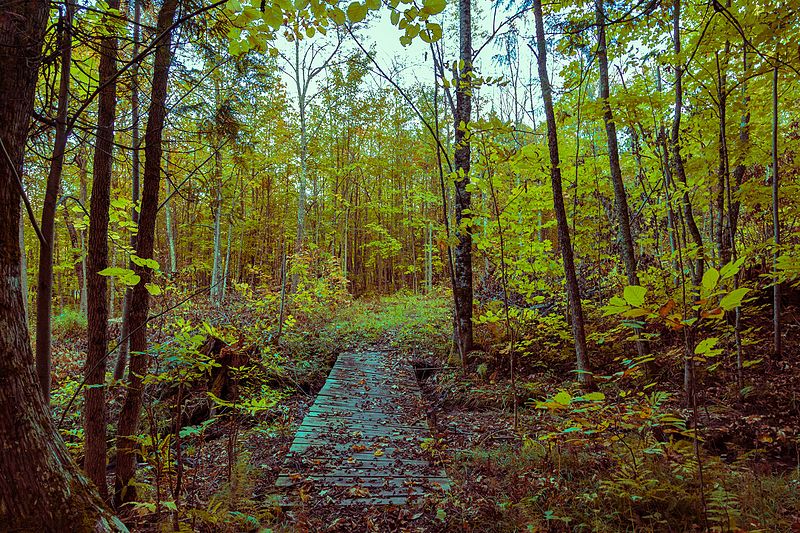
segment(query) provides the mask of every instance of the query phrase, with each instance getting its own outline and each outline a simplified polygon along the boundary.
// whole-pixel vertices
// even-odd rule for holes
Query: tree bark
[[[19,231],[18,235],[20,252],[21,250],[20,259],[21,276],[20,280],[23,300],[23,307],[25,323],[28,324],[29,318],[28,293],[29,293],[27,277],[27,262],[25,242],[25,233],[24,212],[21,208],[19,219]]]
[[[145,160],[142,197],[136,253],[138,257],[146,259],[152,258],[153,254],[160,182],[163,131],[166,114],[166,102],[169,71],[171,60],[172,27],[178,0],[165,0],[158,14],[157,34],[167,33],[165,38],[157,45],[155,52],[150,107],[145,135]],[[117,464],[115,486],[115,500],[117,505],[136,500],[136,489],[132,482],[135,475],[136,442],[133,438],[137,433],[142,401],[142,379],[148,368],[147,339],[147,321],[149,310],[149,294],[145,285],[150,281],[152,270],[146,267],[136,266],[136,271],[142,280],[133,288],[130,319],[131,335],[130,339],[131,357],[127,391],[120,415],[117,437]]]
[[[472,93],[472,49],[471,0],[459,0],[459,16],[460,62],[459,77],[456,94],[455,147],[454,159],[456,176],[455,181],[455,231],[457,242],[454,251],[454,302],[456,310],[456,326],[455,337],[463,363],[468,352],[472,350],[473,342],[472,308],[473,300],[472,246],[471,195],[469,189],[471,148],[469,134],[469,124],[471,117]]]
[[[551,180],[559,244],[564,266],[566,287],[571,315],[571,322],[577,361],[578,379],[587,386],[592,385],[592,378],[586,343],[584,319],[569,230],[569,226],[564,203],[557,134],[557,128],[552,97],[552,89],[548,78],[546,58],[547,51],[544,30],[542,6],[541,0],[533,0],[536,31],[538,72],[546,118]]]
[[[64,14],[59,21],[59,31],[58,46],[60,50],[60,78],[55,126],[55,136],[54,147],[48,175],[41,219],[40,228],[44,240],[40,242],[39,265],[37,283],[36,356],[36,367],[42,393],[47,405],[50,401],[51,369],[51,334],[53,275],[53,261],[55,234],[55,217],[63,170],[64,158],[68,135],[67,126],[67,116],[69,100],[70,71],[71,65],[73,4],[68,0]]]
[[[725,197],[727,185],[729,181],[729,157],[727,141],[727,99],[728,95],[727,80],[727,58],[730,51],[730,43],[726,41],[724,49],[726,64],[720,66],[719,53],[716,54],[717,76],[717,100],[719,121],[718,148],[719,159],[717,175],[716,206],[716,220],[715,237],[718,254],[718,269],[730,261],[730,241],[726,237]],[[728,205],[729,211],[732,206]]]
[[[21,256],[19,241],[20,194],[25,142],[33,106],[38,69],[49,12],[49,1],[30,0],[23,2],[5,2],[0,5],[0,97],[0,436],[0,531],[127,531],[109,511],[68,453],[43,402],[34,368],[34,358],[29,341],[29,331],[22,312],[23,306]]]
[[[84,373],[86,378],[84,418],[85,452],[84,468],[90,478],[98,487],[102,498],[107,498],[106,468],[107,458],[106,420],[107,416],[105,378],[106,366],[108,306],[107,301],[107,277],[98,274],[108,266],[108,233],[111,179],[113,167],[112,155],[116,114],[116,76],[117,36],[112,32],[101,39],[101,55],[99,69],[99,83],[103,88],[99,95],[98,114],[93,169],[93,183],[90,204],[89,246],[87,271],[88,321],[88,347]],[[109,0],[109,8],[119,9],[120,0]]]

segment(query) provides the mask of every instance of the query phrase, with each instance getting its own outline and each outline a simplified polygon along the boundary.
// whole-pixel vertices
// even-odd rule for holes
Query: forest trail
[[[386,350],[341,354],[296,434],[276,484],[287,496],[286,503],[290,505],[299,503],[349,505],[402,505],[429,495],[442,495],[450,486],[444,469],[432,463],[432,454],[423,446],[431,436],[420,391],[410,361],[396,352]]]

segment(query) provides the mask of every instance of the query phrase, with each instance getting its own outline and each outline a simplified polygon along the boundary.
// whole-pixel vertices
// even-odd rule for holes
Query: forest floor
[[[572,354],[563,320],[552,317],[524,334],[531,341],[518,347],[517,376],[510,380],[507,345],[491,326],[476,327],[482,351],[471,353],[469,368],[461,369],[450,350],[450,316],[447,295],[419,296],[406,294],[379,299],[360,299],[337,308],[326,322],[297,327],[283,338],[274,364],[261,357],[265,378],[247,386],[252,399],[213,410],[211,417],[183,429],[183,485],[176,499],[174,483],[174,441],[166,440],[166,452],[149,454],[142,464],[142,483],[149,488],[147,500],[121,512],[134,531],[160,531],[178,517],[179,526],[188,531],[548,531],[674,531],[713,529],[725,531],[800,531],[800,460],[797,431],[800,426],[799,366],[797,354],[776,362],[767,358],[762,324],[750,324],[749,360],[757,361],[746,371],[746,388],[737,388],[730,360],[701,375],[698,413],[683,407],[679,344],[665,336],[657,350],[658,374],[651,380],[625,364],[632,348],[621,343],[622,334],[609,324],[592,332],[597,373],[606,376],[595,395],[582,393],[570,374]],[[420,384],[433,437],[424,442],[424,452],[445,469],[453,484],[446,497],[425,499],[408,506],[339,506],[334,503],[281,508],[281,492],[275,485],[294,435],[340,352],[378,348],[400,350],[410,355]],[[59,371],[76,373],[81,348],[62,333]],[[72,414],[62,432],[79,455],[79,416]],[[55,412],[75,385],[65,377],[54,394]],[[800,341],[797,318],[788,328],[786,347],[796,351]],[[211,320],[219,325],[246,315],[239,310],[228,310]],[[203,309],[194,314],[220,313]]]

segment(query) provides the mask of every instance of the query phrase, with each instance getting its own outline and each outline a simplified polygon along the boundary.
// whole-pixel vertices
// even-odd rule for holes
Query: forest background
[[[3,434],[1,525],[34,530],[38,524],[120,530],[191,530],[363,527],[363,515],[333,518],[321,509],[284,514],[272,484],[298,421],[340,351],[367,346],[393,348],[413,354],[435,436],[422,444],[456,481],[450,495],[415,512],[362,510],[375,528],[581,530],[790,530],[800,517],[797,282],[800,270],[798,211],[798,5],[791,2],[584,2],[354,1],[36,1],[8,0],[0,6],[2,253],[0,428]]]

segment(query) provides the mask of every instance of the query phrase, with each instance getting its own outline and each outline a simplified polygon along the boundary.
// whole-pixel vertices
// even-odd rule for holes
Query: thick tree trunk
[[[108,237],[110,190],[113,165],[112,155],[116,114],[116,73],[117,37],[112,33],[102,38],[99,71],[99,84],[104,86],[99,95],[99,100],[95,149],[93,164],[93,183],[90,204],[89,246],[87,279],[88,311],[88,347],[84,373],[86,378],[84,418],[85,450],[84,468],[90,478],[98,487],[103,498],[107,497],[106,469],[107,457],[106,421],[107,415],[105,378],[106,366],[108,308],[107,303],[107,277],[98,274],[108,266]],[[109,0],[109,8],[119,9],[119,0]]]
[[[675,172],[682,185],[686,188],[687,180],[681,150],[680,128],[681,124],[683,93],[682,83],[683,75],[683,60],[680,55],[681,51],[680,28],[680,0],[675,0],[673,11],[673,28],[674,50],[676,58],[675,67],[675,93],[674,116],[672,128],[672,139],[673,161]],[[704,254],[702,237],[693,215],[692,206],[688,190],[683,192],[683,210],[684,218],[690,234],[697,248],[697,257],[695,267],[693,271],[693,281],[698,286],[703,276],[704,264]]]
[[[67,2],[65,13],[59,21],[59,35],[58,44],[60,51],[60,80],[58,96],[54,147],[48,175],[40,227],[44,241],[40,243],[39,265],[37,284],[36,355],[36,367],[40,385],[46,404],[50,403],[51,365],[51,329],[52,309],[53,261],[55,234],[55,217],[61,181],[68,134],[66,121],[68,109],[72,45],[71,41],[73,9],[73,2]]]
[[[0,3],[0,97],[0,245],[0,436],[0,531],[125,531],[125,527],[110,513],[68,453],[43,402],[34,370],[34,358],[29,341],[29,331],[22,312],[24,306],[21,282],[21,251],[19,244],[20,191],[25,141],[32,109],[43,40],[49,12],[49,2],[41,0]]]
[[[564,266],[567,295],[571,312],[571,322],[577,360],[578,380],[588,386],[592,384],[592,379],[586,343],[584,319],[569,230],[569,226],[564,203],[557,134],[557,128],[552,98],[552,89],[548,78],[546,58],[547,51],[544,30],[542,6],[541,0],[534,0],[534,11],[536,31],[538,71],[546,119],[551,179],[559,243]]]
[[[472,56],[471,0],[459,0],[460,61],[463,65],[459,73],[459,79],[456,91],[455,150],[454,159],[456,175],[455,184],[455,231],[457,242],[454,251],[454,302],[456,310],[456,326],[455,335],[457,344],[463,363],[468,352],[472,350],[473,342],[472,308],[473,302],[472,247],[471,197],[469,189],[471,148],[468,129],[471,116],[472,92],[471,76],[473,67]]]
[[[168,32],[166,36],[158,45],[155,52],[150,108],[145,136],[145,160],[142,196],[136,254],[141,258],[152,258],[153,254],[160,182],[162,151],[162,137],[166,113],[166,100],[169,70],[171,62],[171,27],[175,16],[177,0],[165,0],[158,14],[157,34]],[[152,269],[137,266],[136,270],[142,281],[133,288],[130,319],[131,335],[130,339],[131,357],[127,391],[120,415],[117,437],[117,463],[115,487],[115,501],[119,504],[136,500],[136,489],[132,482],[135,475],[135,459],[137,444],[133,438],[137,433],[142,400],[142,379],[148,368],[147,339],[147,321],[149,310],[149,294],[145,285],[151,278]]]

